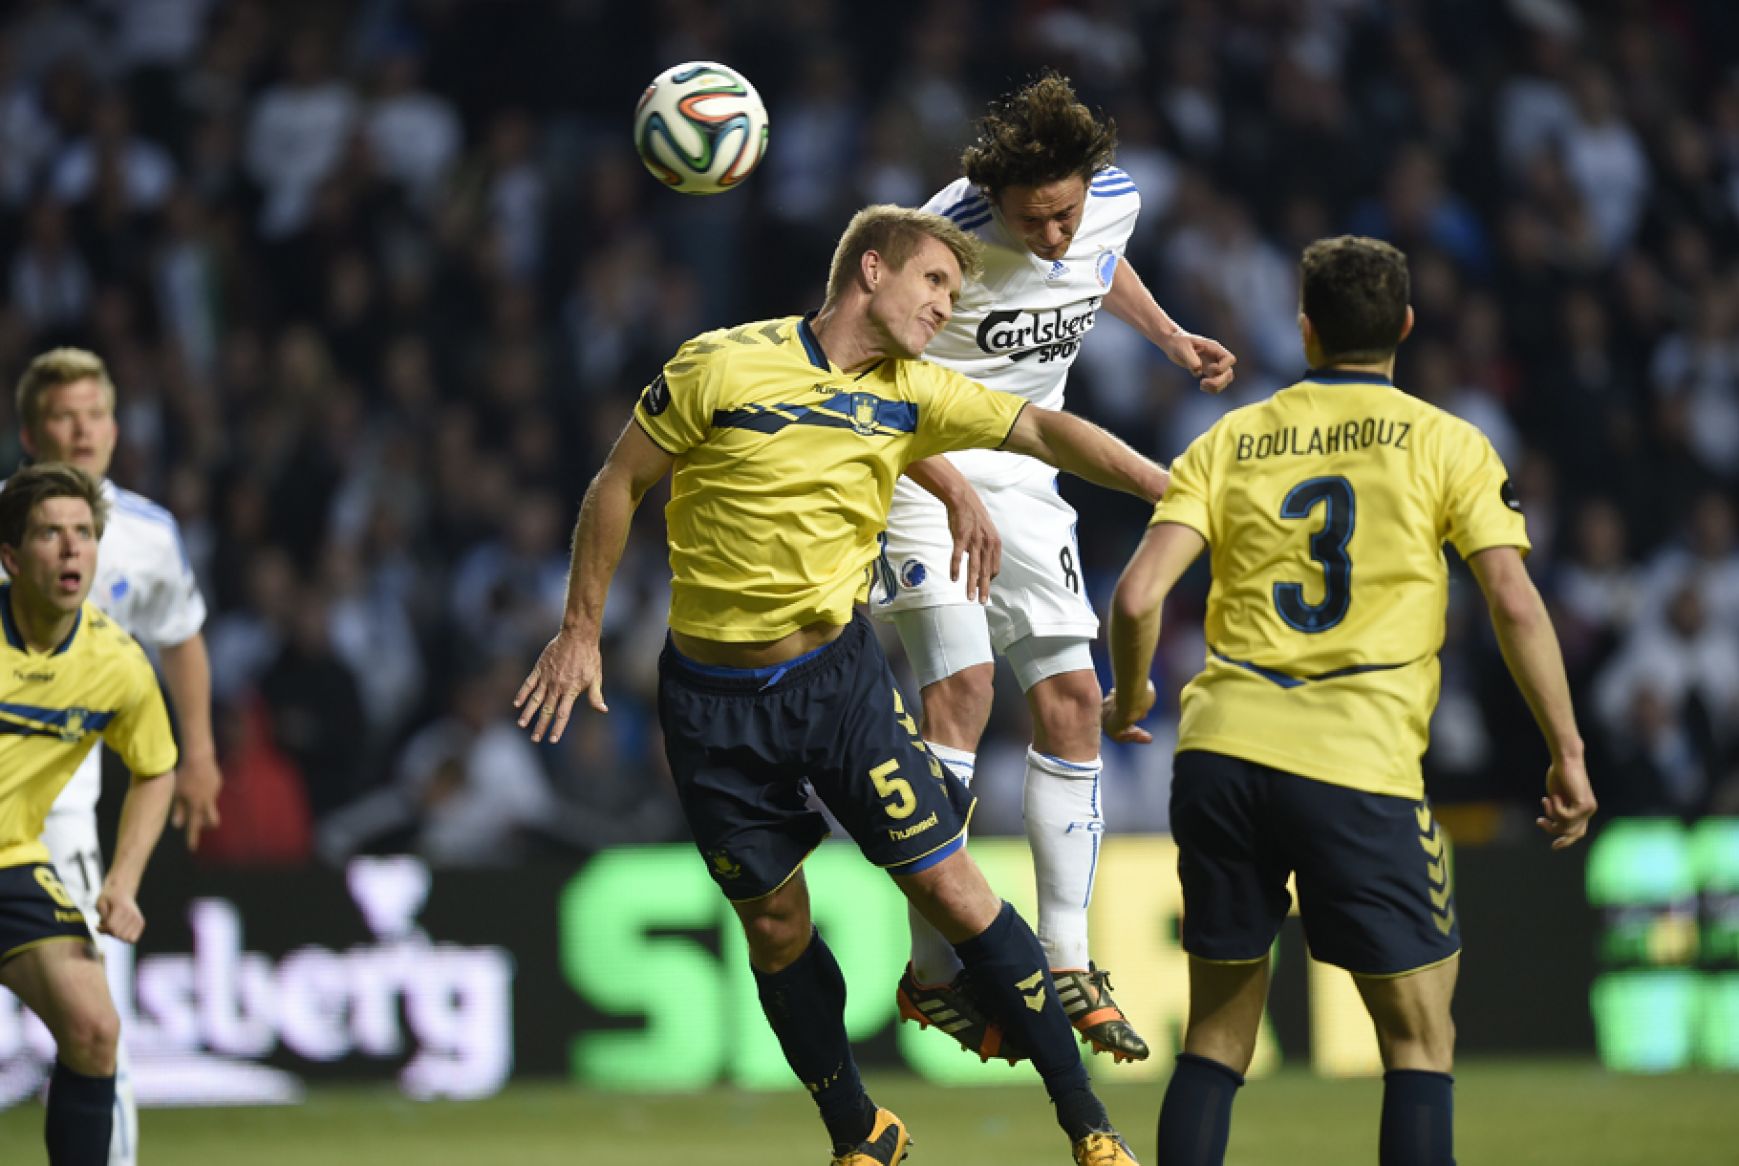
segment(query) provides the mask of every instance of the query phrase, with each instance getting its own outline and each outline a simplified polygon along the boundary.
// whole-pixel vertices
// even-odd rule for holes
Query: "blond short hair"
[[[40,419],[42,397],[51,390],[86,379],[96,380],[105,390],[112,410],[115,402],[115,387],[103,360],[93,352],[75,347],[59,347],[40,354],[31,361],[19,381],[16,392],[16,410],[21,423],[26,429],[33,428]]]
[[[106,525],[109,508],[99,481],[87,472],[69,463],[46,462],[29,465],[19,470],[6,480],[5,489],[0,492],[0,544],[17,548],[23,543],[31,514],[37,505],[55,498],[68,497],[86,501],[90,508],[95,532],[100,540]]]
[[[874,250],[896,271],[915,255],[925,236],[943,243],[954,255],[960,267],[963,280],[975,278],[982,270],[982,244],[945,217],[928,212],[886,204],[868,206],[854,215],[840,239],[831,264],[826,297],[828,304],[836,302],[849,285],[859,268],[863,255]]]

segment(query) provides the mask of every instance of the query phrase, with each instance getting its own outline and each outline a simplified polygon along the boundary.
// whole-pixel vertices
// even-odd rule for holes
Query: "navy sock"
[[[107,1166],[114,1114],[115,1076],[91,1077],[76,1073],[57,1059],[50,1081],[46,1109],[45,1138],[50,1166]]]
[[[980,934],[955,946],[978,997],[1014,1043],[1027,1051],[1056,1107],[1058,1122],[1073,1141],[1093,1130],[1110,1128],[1104,1107],[1091,1091],[1088,1075],[1076,1046],[1074,1030],[1062,1008],[1048,970],[1048,960],[1034,933],[1006,901],[996,919]]]
[[[1453,1145],[1453,1077],[1449,1074],[1420,1070],[1391,1070],[1386,1072],[1380,1131],[1380,1166],[1454,1166]]]
[[[1188,1053],[1180,1053],[1164,1097],[1158,1123],[1157,1166],[1222,1166],[1228,1143],[1232,1106],[1238,1089],[1245,1083],[1242,1075],[1215,1060]]]
[[[837,962],[817,931],[813,931],[808,948],[786,968],[770,974],[754,969],[762,1009],[781,1046],[789,1066],[812,1094],[835,1145],[855,1144],[868,1138],[874,1124],[875,1108],[865,1090],[851,1053],[843,1018],[847,988]]]

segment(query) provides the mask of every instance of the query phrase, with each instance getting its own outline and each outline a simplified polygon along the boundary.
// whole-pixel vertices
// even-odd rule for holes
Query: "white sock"
[[[915,978],[922,984],[949,983],[963,966],[952,945],[909,904],[908,910],[911,939],[911,961]],[[975,753],[927,741],[926,746],[962,783],[970,787],[975,771]]]
[[[1028,749],[1023,808],[1033,861],[1038,903],[1037,935],[1053,969],[1087,968],[1089,960],[1087,916],[1104,824],[1100,795],[1101,761],[1073,762]]]
[[[123,1027],[116,1048],[116,1097],[108,1166],[136,1166],[138,1158],[138,1114],[128,1045],[129,1037],[126,1026],[133,1012],[131,983],[134,964],[134,947],[103,935],[101,946],[111,993],[122,1013]],[[93,907],[89,913],[94,918],[96,913]]]
[[[137,1159],[138,1133],[138,1116],[129,1055],[124,1038],[117,1046],[116,1099],[108,1166],[135,1166]]]

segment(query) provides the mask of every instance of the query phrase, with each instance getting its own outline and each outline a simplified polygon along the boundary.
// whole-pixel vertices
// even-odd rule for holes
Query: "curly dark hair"
[[[1010,186],[1038,186],[1077,176],[1087,181],[1113,161],[1116,145],[1115,121],[1097,115],[1079,100],[1068,78],[1049,71],[1017,91],[992,102],[988,113],[976,123],[977,139],[961,155],[963,173],[993,199]]]
[[[1362,363],[1386,360],[1401,341],[1411,287],[1407,259],[1401,251],[1386,242],[1362,236],[1339,236],[1315,241],[1304,250],[1301,265],[1301,309],[1314,328],[1325,357],[1334,362]]]

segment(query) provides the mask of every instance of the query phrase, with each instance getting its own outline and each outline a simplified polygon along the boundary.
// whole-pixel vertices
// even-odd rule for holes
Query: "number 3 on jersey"
[[[1290,581],[1274,583],[1273,600],[1280,617],[1293,629],[1310,634],[1325,632],[1339,624],[1346,616],[1351,597],[1351,561],[1347,550],[1354,528],[1357,502],[1351,483],[1342,476],[1311,478],[1293,487],[1280,505],[1281,518],[1299,520],[1311,518],[1319,505],[1324,508],[1322,527],[1310,536],[1309,548],[1311,557],[1322,565],[1324,580],[1323,599],[1314,605],[1304,600],[1304,583]]]

